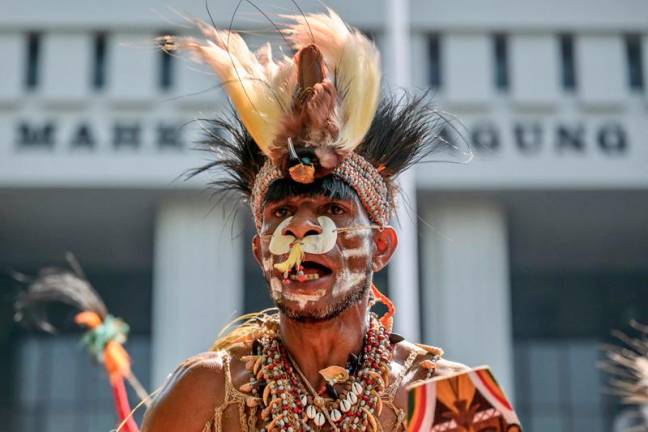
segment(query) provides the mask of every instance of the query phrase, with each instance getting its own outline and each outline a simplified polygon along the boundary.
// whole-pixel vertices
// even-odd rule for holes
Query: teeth
[[[315,280],[319,278],[319,274],[315,273],[311,273],[313,274],[308,274],[298,275],[292,274],[289,276],[290,280],[299,281],[306,281]]]

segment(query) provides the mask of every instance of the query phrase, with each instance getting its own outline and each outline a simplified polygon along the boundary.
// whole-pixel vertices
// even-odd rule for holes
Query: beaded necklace
[[[275,330],[269,331],[253,344],[253,355],[242,358],[251,373],[250,381],[240,388],[252,395],[247,401],[248,406],[261,409],[261,419],[267,424],[265,431],[282,431],[291,432],[320,430],[328,424],[335,431],[378,431],[378,417],[383,409],[381,397],[388,385],[392,349],[389,334],[375,316],[371,315],[361,354],[351,354],[346,369],[334,366],[319,372],[325,377],[328,397],[324,397],[312,388],[290,356]],[[344,386],[340,392],[335,389],[336,383]]]

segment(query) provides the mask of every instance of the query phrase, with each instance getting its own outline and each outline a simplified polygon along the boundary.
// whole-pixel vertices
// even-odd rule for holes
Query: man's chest
[[[228,432],[232,431],[251,432],[263,430],[269,432],[272,430],[277,431],[287,431],[300,432],[293,427],[279,425],[277,424],[271,425],[271,421],[262,419],[259,412],[241,403],[234,403],[229,406],[219,415],[217,414],[211,427],[202,432]],[[397,432],[405,431],[405,410],[397,406],[390,400],[384,398],[383,408],[379,416],[375,417],[369,421],[358,420],[356,431],[374,431]],[[317,431],[343,431],[328,423],[324,423]],[[303,419],[308,423],[306,418]]]

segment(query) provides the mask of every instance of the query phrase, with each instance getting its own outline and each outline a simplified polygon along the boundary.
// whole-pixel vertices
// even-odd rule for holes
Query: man
[[[434,132],[436,113],[421,99],[379,102],[380,71],[378,53],[373,44],[330,11],[326,14],[297,17],[284,33],[296,51],[294,58],[275,63],[267,44],[253,55],[239,36],[200,24],[209,44],[203,44],[191,38],[162,38],[164,49],[187,49],[214,68],[223,81],[237,112],[235,118],[214,121],[218,133],[209,133],[209,146],[215,150],[216,160],[193,174],[213,168],[222,169],[213,184],[220,192],[238,192],[250,203],[258,231],[251,246],[279,312],[257,314],[215,344],[213,351],[186,360],[170,377],[145,417],[144,431],[239,431],[366,430],[403,431],[406,426],[406,387],[417,380],[457,372],[464,367],[441,359],[441,349],[412,344],[390,331],[393,306],[372,284],[373,274],[388,265],[399,239],[388,221],[393,214],[397,192],[394,177],[435,149],[439,143]],[[390,311],[380,319],[369,310],[375,301],[384,302]]]

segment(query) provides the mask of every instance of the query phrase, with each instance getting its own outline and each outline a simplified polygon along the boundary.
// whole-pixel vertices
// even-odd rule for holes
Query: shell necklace
[[[328,423],[333,431],[378,431],[378,417],[383,409],[381,397],[388,385],[392,348],[387,331],[372,313],[361,353],[357,355],[352,354],[346,368],[332,366],[320,371],[326,382],[326,391],[329,397],[324,397],[314,390],[292,359],[276,332],[269,332],[253,343],[253,355],[245,357],[246,367],[252,372],[250,382],[240,389],[252,394],[246,401],[249,407],[261,408],[261,419],[266,423],[265,432],[282,431],[289,432],[321,430]],[[344,388],[338,392],[335,388],[336,383]]]

